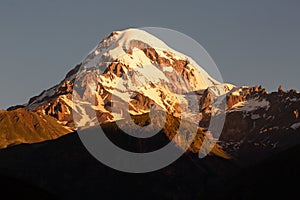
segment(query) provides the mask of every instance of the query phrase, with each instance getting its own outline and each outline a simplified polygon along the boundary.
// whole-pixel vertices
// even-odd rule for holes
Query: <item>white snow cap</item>
[[[97,55],[99,59],[103,55],[112,59],[115,60],[138,70],[136,67],[150,67],[152,64],[151,60],[145,55],[143,51],[137,48],[131,46],[131,41],[139,41],[144,43],[148,45],[156,51],[159,56],[165,58],[171,62],[169,63],[173,63],[173,60],[171,58],[178,60],[183,60],[188,61],[190,68],[197,71],[197,78],[199,82],[199,89],[205,89],[211,86],[221,84],[213,78],[201,67],[190,57],[183,54],[171,48],[161,40],[153,35],[143,30],[131,28],[125,30],[113,32],[109,37],[104,39],[92,53],[92,57],[95,58]],[[151,70],[154,70],[153,75],[158,77],[164,79],[163,74],[165,72],[170,72],[173,71],[169,68],[164,68],[162,72],[158,72],[158,70],[153,69],[157,68],[153,66]],[[92,62],[88,58],[84,64],[87,64],[87,67],[93,67],[97,62]],[[129,51],[133,52],[130,54],[126,53]],[[145,70],[145,72],[149,70]]]

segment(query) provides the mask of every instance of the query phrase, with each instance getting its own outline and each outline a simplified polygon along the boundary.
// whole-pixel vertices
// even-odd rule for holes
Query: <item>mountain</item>
[[[217,98],[226,94],[226,116],[225,125],[218,144],[234,157],[249,153],[249,148],[254,154],[254,149],[264,149],[264,152],[273,152],[278,149],[284,149],[298,141],[297,134],[292,134],[299,129],[299,92],[292,90],[286,92],[281,89],[270,94],[262,87],[235,86],[231,84],[222,84],[215,80],[191,58],[169,47],[163,42],[154,36],[144,31],[136,29],[128,29],[121,31],[113,32],[101,41],[93,51],[79,64],[70,71],[60,83],[32,98],[24,105],[11,107],[1,115],[3,125],[9,126],[8,131],[2,131],[0,135],[4,138],[2,148],[19,143],[32,143],[59,137],[74,131],[79,127],[87,125],[92,126],[98,123],[103,124],[118,121],[125,121],[128,112],[140,120],[144,119],[143,115],[148,114],[155,104],[156,112],[163,111],[170,116],[188,121],[200,120],[199,131],[207,135],[211,117],[212,105]],[[189,116],[183,116],[182,104],[193,104],[192,109],[188,110]],[[23,119],[37,118],[38,122],[28,120],[21,123],[20,119],[15,117],[19,112],[22,117],[25,112],[28,116]],[[177,130],[170,131],[170,126],[164,129],[168,138],[172,138]],[[42,133],[35,127],[40,127],[44,130],[49,130],[49,134]],[[284,137],[282,132],[292,133],[289,137]],[[95,119],[88,118],[96,112]],[[191,93],[195,95],[194,99],[189,98]],[[186,141],[182,141],[178,146],[183,146]],[[38,140],[34,135],[42,135]],[[33,135],[31,139],[25,135]],[[74,124],[74,117],[78,118]],[[10,123],[11,118],[15,120]],[[77,102],[75,106],[72,102]]]
[[[44,114],[53,116],[73,129],[74,127],[72,116],[72,112],[81,114],[82,111],[97,110],[99,120],[86,119],[80,123],[90,122],[99,123],[109,122],[125,118],[123,114],[128,112],[133,115],[148,113],[151,107],[155,104],[163,110],[175,116],[180,116],[180,104],[188,100],[186,94],[195,91],[204,90],[210,87],[216,89],[219,95],[229,91],[234,86],[230,84],[221,84],[208,75],[193,59],[170,48],[164,43],[155,37],[144,31],[136,29],[130,29],[111,33],[108,37],[103,39],[99,44],[87,57],[83,62],[70,71],[61,83],[49,89],[44,91],[39,95],[30,99],[30,101],[26,104],[26,108]],[[116,109],[112,111],[111,101],[118,105]],[[78,104],[72,105],[75,100],[80,100],[84,106]],[[96,98],[95,102],[88,102],[89,98],[93,98],[96,93]],[[80,90],[85,97],[81,97],[76,93]],[[123,109],[127,102],[129,102],[129,109]],[[77,85],[75,91],[73,89],[75,82]],[[89,104],[89,108],[86,108],[86,104]]]
[[[1,148],[22,143],[31,143],[54,139],[74,131],[79,127],[92,126],[98,123],[102,124],[118,122],[122,122],[131,128],[135,128],[128,121],[126,113],[130,113],[131,118],[135,116],[135,123],[141,125],[153,107],[158,112],[166,112],[169,119],[176,118],[186,122],[199,122],[197,138],[203,139],[205,135],[211,134],[208,129],[212,115],[212,104],[216,102],[219,97],[226,96],[225,108],[226,116],[224,128],[218,142],[217,147],[224,150],[233,157],[241,157],[249,160],[257,150],[262,157],[297,144],[299,140],[297,132],[300,126],[299,114],[300,104],[299,106],[300,96],[296,90],[285,91],[281,88],[276,92],[269,93],[262,87],[235,86],[231,84],[222,84],[215,80],[200,66],[191,58],[169,47],[162,41],[145,31],[134,29],[129,29],[121,31],[113,32],[101,41],[93,51],[79,64],[70,71],[60,83],[31,98],[28,103],[21,106],[14,106],[5,111],[0,111],[2,129],[1,134]],[[169,125],[164,127],[164,134],[171,140],[176,133],[177,129],[173,129]],[[189,142],[181,136],[178,140],[178,147],[184,146]],[[156,116],[156,121],[150,122],[155,126],[160,127],[163,120]],[[188,110],[183,110],[184,105],[192,105]],[[198,149],[202,141],[198,141],[198,147],[193,150]],[[212,135],[212,140],[219,137]]]
[[[101,124],[110,122],[121,121],[126,118],[128,113],[133,116],[143,115],[149,113],[154,107],[156,111],[163,111],[172,116],[197,123],[196,119],[199,117],[199,106],[196,101],[201,97],[201,93],[208,88],[215,96],[219,96],[228,92],[235,86],[231,84],[222,84],[215,80],[191,58],[183,54],[172,49],[160,40],[152,35],[144,31],[136,29],[128,29],[123,31],[113,32],[108,37],[103,39],[93,51],[79,64],[74,67],[59,84],[44,91],[39,95],[32,98],[22,107],[42,116],[50,116],[56,119],[58,123],[70,130],[75,131],[77,127],[92,126],[99,122]],[[183,146],[186,142],[184,138],[179,138],[180,142],[179,146]],[[183,110],[183,105],[189,105],[188,110]],[[9,110],[13,110],[21,106],[10,107]],[[96,112],[95,117],[90,117]],[[74,116],[77,120],[74,124]],[[197,96],[192,97],[192,93]],[[73,102],[78,102],[75,106]]]
[[[95,49],[79,64],[72,69],[60,83],[31,98],[26,104],[11,107],[5,111],[0,111],[0,172],[5,174],[9,181],[27,181],[36,188],[40,188],[60,198],[70,198],[74,199],[91,198],[99,195],[111,199],[118,198],[199,199],[203,198],[218,199],[259,199],[261,193],[270,198],[284,193],[286,197],[293,193],[295,185],[287,181],[300,175],[298,169],[300,163],[298,157],[300,142],[300,93],[295,90],[284,91],[280,86],[277,92],[269,92],[261,86],[239,86],[221,83],[214,79],[191,58],[169,47],[160,40],[147,32],[135,29],[128,29],[112,33],[101,41]],[[161,148],[175,138],[180,124],[188,133],[196,123],[197,132],[191,146],[187,137],[177,137],[175,144],[186,152],[175,162],[165,168],[152,173],[140,174],[129,174],[113,170],[100,163],[87,152],[79,138],[77,128],[92,127],[99,123],[109,139],[118,146],[129,151],[138,152],[150,152]],[[120,124],[136,134],[139,127],[143,127],[146,135],[151,133],[155,127],[163,127],[157,134],[149,138],[137,138],[124,133],[120,128]],[[216,135],[209,130],[213,115],[221,116],[226,115],[221,135]],[[206,137],[214,146],[207,157],[199,160],[198,153]],[[187,104],[193,106],[185,108]]]

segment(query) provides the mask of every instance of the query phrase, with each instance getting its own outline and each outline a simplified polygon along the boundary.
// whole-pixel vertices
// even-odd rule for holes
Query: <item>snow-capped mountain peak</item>
[[[72,124],[72,112],[82,112],[86,110],[96,110],[100,118],[100,122],[112,121],[122,119],[122,113],[129,111],[130,114],[136,115],[149,112],[152,106],[156,105],[161,109],[175,116],[179,116],[182,111],[179,105],[187,104],[188,100],[186,95],[193,92],[210,88],[215,97],[229,92],[234,86],[230,84],[221,84],[210,76],[208,73],[191,58],[173,49],[156,37],[143,30],[135,29],[128,29],[121,31],[113,32],[107,37],[102,40],[97,46],[82,62],[69,72],[64,80],[59,84],[45,91],[38,96],[31,99],[26,107],[32,110],[38,110],[44,114],[48,114],[54,116],[60,121],[66,124]],[[85,98],[80,100],[84,106],[77,103],[75,107],[73,103],[75,100],[79,100],[80,95],[72,88],[78,88],[78,86],[83,87]],[[119,102],[119,110],[116,114],[116,109],[112,111],[111,102]],[[95,95],[96,97],[96,102],[88,102],[87,99]],[[97,119],[87,119],[80,121],[86,123],[89,121],[96,123]],[[128,102],[129,107],[123,104]],[[89,105],[88,109],[85,107]]]

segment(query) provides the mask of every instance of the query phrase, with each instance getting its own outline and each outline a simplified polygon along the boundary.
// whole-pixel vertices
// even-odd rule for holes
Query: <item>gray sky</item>
[[[3,0],[0,3],[0,64],[1,68],[0,79],[0,108],[4,109],[9,106],[26,102],[28,98],[39,93],[62,80],[67,72],[83,59],[103,37],[113,31],[133,27],[153,26],[173,29],[188,35],[200,43],[210,54],[218,66],[224,80],[239,85],[262,85],[270,90],[275,90],[280,84],[287,88],[295,88],[300,89],[299,68],[300,54],[300,1],[295,0],[283,1],[254,0],[248,1],[240,0],[236,1],[224,0],[216,1],[165,1],[161,0],[99,1],[30,0],[25,1]]]

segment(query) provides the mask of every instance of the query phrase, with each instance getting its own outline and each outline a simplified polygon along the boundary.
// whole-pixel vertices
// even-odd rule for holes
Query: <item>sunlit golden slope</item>
[[[43,141],[48,140],[55,139],[70,132],[70,130],[66,129],[61,125],[53,118],[49,116],[41,115],[37,113],[29,111],[23,108],[21,108],[11,111],[0,111],[0,148],[5,148],[9,146],[24,143],[34,143]]]

